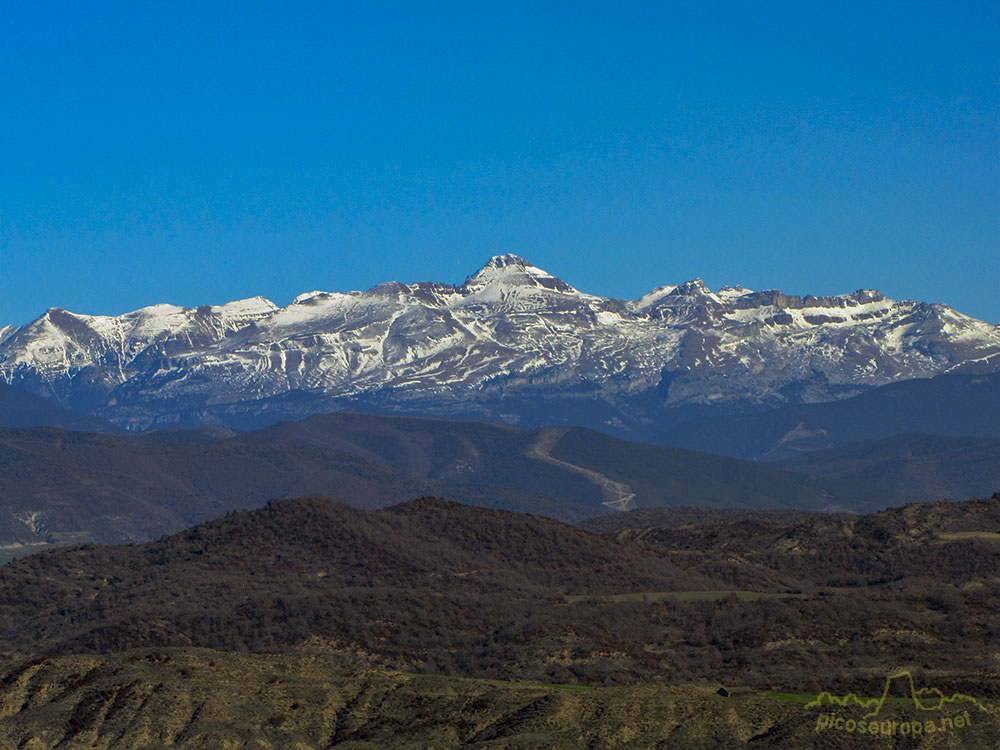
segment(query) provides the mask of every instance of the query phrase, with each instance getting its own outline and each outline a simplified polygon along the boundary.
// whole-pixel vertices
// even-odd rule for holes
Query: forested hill
[[[828,515],[778,521],[755,518],[702,521],[599,535],[547,518],[424,498],[377,511],[317,498],[275,502],[259,510],[241,511],[152,543],[128,546],[88,546],[43,552],[0,568],[0,652],[21,659],[31,656],[181,646],[253,651],[320,649],[382,667],[444,674],[598,684],[709,679],[764,688],[807,688],[822,674],[825,689],[865,686],[866,669],[891,663],[917,663],[934,677],[936,687],[978,691],[983,698],[1000,693],[995,675],[983,665],[982,654],[1000,651],[995,603],[1000,595],[1000,499],[1000,494],[987,500],[913,505],[866,516]]]

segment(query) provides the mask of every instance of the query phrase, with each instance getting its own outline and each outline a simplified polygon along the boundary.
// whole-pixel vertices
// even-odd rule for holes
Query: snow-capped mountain
[[[713,292],[700,280],[655,289],[636,301],[624,301],[585,294],[515,255],[496,256],[460,286],[429,282],[381,284],[365,292],[309,292],[282,308],[261,297],[190,309],[160,304],[115,317],[80,315],[55,308],[23,328],[0,328],[0,377],[12,384],[132,428],[209,422],[260,423],[345,407],[483,417],[523,424],[565,421],[629,430],[656,420],[665,410],[696,406],[747,407],[839,399],[877,385],[951,372],[1000,371],[1000,329],[961,314],[944,305],[892,300],[871,289],[833,297],[800,297],[730,286]]]

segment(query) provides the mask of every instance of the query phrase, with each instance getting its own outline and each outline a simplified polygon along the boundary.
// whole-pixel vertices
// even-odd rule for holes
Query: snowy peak
[[[330,296],[330,293],[319,290],[313,290],[313,291],[300,294],[301,295],[296,296],[291,304],[294,305],[305,304],[309,303],[317,298],[321,298]]]
[[[673,293],[677,286],[673,285],[667,285],[655,288],[634,302],[627,303],[631,307],[637,311],[643,311],[653,306],[665,297]]]
[[[281,308],[269,299],[258,295],[250,298],[229,302],[221,306],[212,306],[212,312],[238,316],[263,316],[272,313]]]
[[[531,264],[519,256],[511,254],[493,256],[486,264],[463,284],[462,289],[470,293],[476,292],[493,285],[501,285],[507,287],[535,287],[567,293],[577,292],[574,288],[542,269]]]
[[[438,414],[471,413],[501,421],[537,418],[506,404],[506,393],[536,404],[552,397],[574,414],[579,405],[599,401],[623,422],[645,423],[650,402],[664,406],[738,404],[770,405],[837,399],[901,379],[933,377],[946,372],[991,372],[1000,368],[1000,328],[961,315],[945,305],[892,300],[869,288],[838,296],[793,296],[776,290],[754,291],[733,285],[714,292],[700,279],[655,289],[633,302],[582,293],[516,254],[497,255],[459,286],[428,281],[379,284],[366,291],[307,292],[282,308],[261,297],[190,308],[157,304],[115,317],[79,315],[54,307],[33,323],[17,329],[0,327],[0,379],[134,428],[261,411],[286,419],[352,402],[406,410],[409,404],[434,404]]]
[[[724,286],[716,293],[719,298],[726,301],[732,301],[752,293],[752,290],[747,289],[739,285],[735,286]]]
[[[76,314],[57,307],[49,308],[44,315],[6,337],[0,352],[0,369],[8,372],[20,369],[59,377],[91,367],[107,368],[101,377],[109,384],[127,379],[126,368],[147,359],[190,351],[199,351],[230,334],[271,315],[280,308],[264,297],[253,297],[216,306],[206,305],[190,308],[167,304],[155,304],[117,316]]]
[[[533,269],[543,276],[551,276],[542,269],[538,269],[524,259],[515,254],[502,254],[491,257],[470,279],[483,278],[491,278],[497,276],[498,272],[502,272],[506,269],[513,269],[522,272]]]
[[[675,288],[671,293],[678,296],[709,296],[713,293],[701,278],[696,279],[685,282]]]

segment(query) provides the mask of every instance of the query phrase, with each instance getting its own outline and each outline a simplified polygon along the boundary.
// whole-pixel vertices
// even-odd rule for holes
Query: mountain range
[[[700,279],[657,288],[636,300],[609,299],[582,292],[517,256],[496,256],[461,284],[388,282],[362,292],[308,292],[283,308],[261,297],[196,308],[159,304],[115,317],[76,314],[55,307],[24,327],[0,327],[0,380],[128,429],[207,424],[249,428],[343,408],[486,419],[524,426],[577,424],[635,439],[650,439],[685,419],[850,398],[877,386],[952,373],[979,374],[1000,370],[1000,328],[968,317],[942,304],[892,300],[872,289],[831,297],[802,297],[730,286],[713,292]]]

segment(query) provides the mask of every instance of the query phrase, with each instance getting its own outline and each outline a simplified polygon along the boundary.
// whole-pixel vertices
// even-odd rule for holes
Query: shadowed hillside
[[[838,401],[795,405],[755,413],[729,416],[708,416],[677,424],[659,434],[657,441],[690,449],[743,458],[776,461],[810,451],[825,449],[861,441],[877,440],[908,433],[968,437],[1000,437],[1000,373],[983,373],[978,375],[955,374],[926,379],[915,379],[871,389],[855,397]]]
[[[962,500],[989,494],[1000,485],[1000,438],[968,438],[909,434],[873,441],[866,441],[821,451],[815,451],[774,463],[775,467],[826,479],[844,479],[879,485],[917,501],[931,501],[946,498]]]
[[[560,498],[584,497],[597,504],[604,499],[598,482],[581,477],[581,472],[567,469],[566,464],[596,473],[628,486],[634,494],[633,506],[692,505],[742,507],[792,507],[821,509],[838,504],[857,510],[869,510],[903,500],[902,496],[858,482],[817,480],[751,463],[665,446],[632,443],[584,428],[524,430],[493,423],[411,417],[390,417],[351,412],[340,412],[267,427],[240,438],[245,441],[266,441],[355,454],[386,462],[411,474],[452,482],[507,486],[534,492],[546,487],[546,493]],[[544,442],[554,462],[540,461],[534,448]]]
[[[70,430],[110,433],[121,432],[120,428],[98,417],[64,408],[55,402],[9,385],[0,380],[0,428],[17,428],[43,426],[55,427]]]
[[[420,495],[436,495],[471,504],[528,512],[574,521],[623,507],[697,504],[721,506],[871,509],[902,500],[867,484],[841,479],[820,480],[747,462],[658,446],[638,446],[583,429],[523,430],[486,423],[341,413],[281,424],[253,433],[236,433],[223,427],[164,431],[135,436],[67,432],[50,428],[0,431],[0,561],[58,543],[144,541],[217,516],[229,510],[263,506],[268,500],[317,494],[342,499],[360,507],[379,507]]]

